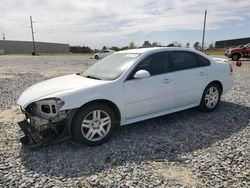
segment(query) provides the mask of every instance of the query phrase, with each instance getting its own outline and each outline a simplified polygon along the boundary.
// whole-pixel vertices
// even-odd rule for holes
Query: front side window
[[[170,67],[171,71],[175,71],[189,69],[193,68],[198,67],[198,64],[195,55],[193,53],[185,51],[173,51],[171,52],[170,53],[171,63]]]
[[[168,57],[167,53],[160,53],[152,55],[141,62],[137,67],[134,72],[135,73],[140,70],[145,70],[149,72],[151,76],[165,73],[167,72],[168,62]]]

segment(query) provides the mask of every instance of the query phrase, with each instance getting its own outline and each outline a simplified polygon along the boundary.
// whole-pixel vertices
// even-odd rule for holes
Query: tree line
[[[127,46],[121,47],[113,46],[108,48],[105,46],[103,46],[103,48],[101,50],[110,49],[115,51],[119,51],[124,50],[137,48],[156,47],[183,47],[188,48],[193,47],[193,48],[197,50],[201,50],[201,46],[199,42],[195,42],[192,47],[189,42],[188,42],[184,45],[177,41],[173,41],[173,42],[167,45],[161,45],[161,43],[160,42],[156,42],[144,41],[144,42],[141,46],[137,46],[133,43],[135,42],[130,42]],[[70,46],[70,52],[73,53],[95,53],[99,51],[101,51],[98,49],[91,49],[90,47],[86,46]],[[212,43],[207,47],[204,48],[209,50],[214,49],[214,44]]]

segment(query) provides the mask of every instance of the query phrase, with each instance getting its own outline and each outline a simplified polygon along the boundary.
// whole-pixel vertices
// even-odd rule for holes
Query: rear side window
[[[210,65],[210,61],[207,59],[197,54],[196,56],[198,61],[199,67],[208,66]]]
[[[171,71],[175,71],[189,69],[193,68],[198,67],[198,63],[194,54],[190,52],[182,51],[174,51],[170,53],[171,62],[170,67]]]

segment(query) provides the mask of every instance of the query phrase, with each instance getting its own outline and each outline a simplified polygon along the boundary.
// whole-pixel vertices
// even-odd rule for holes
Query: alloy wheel
[[[211,109],[215,107],[217,104],[219,100],[219,92],[217,88],[215,87],[210,87],[207,91],[205,97],[205,103],[207,107]]]
[[[111,127],[111,119],[109,115],[109,114],[102,110],[95,110],[86,115],[82,122],[81,128],[82,134],[87,140],[92,141],[97,141],[102,139],[108,134]]]

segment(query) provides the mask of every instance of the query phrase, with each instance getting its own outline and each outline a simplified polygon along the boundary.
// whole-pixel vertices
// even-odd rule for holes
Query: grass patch
[[[224,56],[225,50],[226,49],[215,49],[211,50],[205,50],[204,53],[208,55],[209,55]]]

